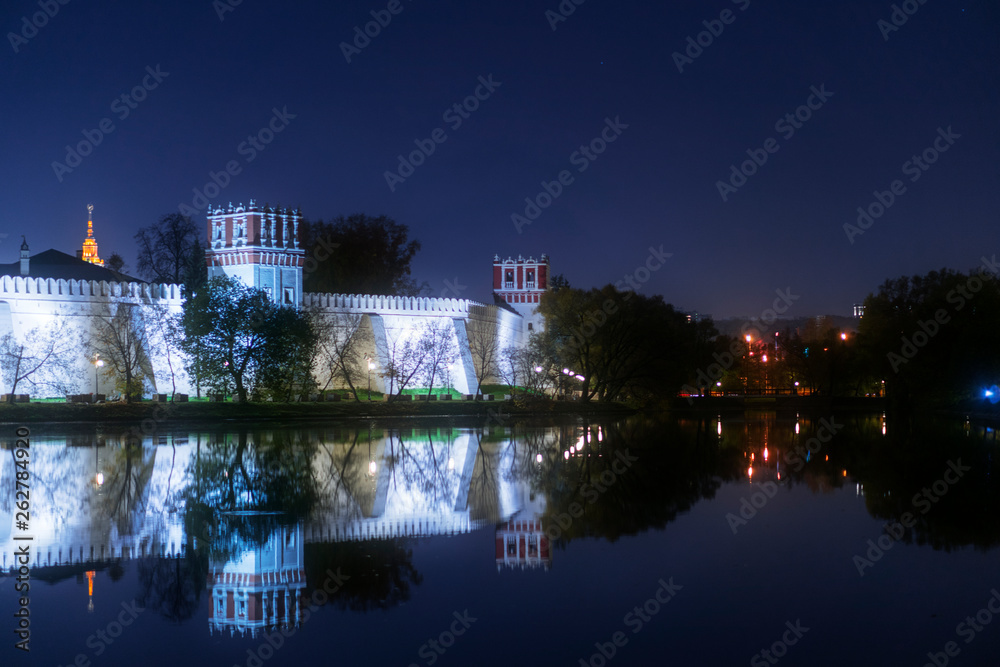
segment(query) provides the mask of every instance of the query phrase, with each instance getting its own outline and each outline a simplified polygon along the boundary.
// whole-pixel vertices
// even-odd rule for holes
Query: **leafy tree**
[[[622,400],[628,398],[649,400],[670,395],[701,367],[711,363],[712,339],[717,333],[710,321],[689,322],[687,316],[665,303],[660,296],[647,297],[633,292],[620,292],[610,285],[598,289],[585,290],[568,287],[543,295],[538,309],[546,318],[547,347],[551,349],[551,361],[556,368],[568,368],[572,373],[583,377],[581,389],[583,400]]]
[[[161,217],[156,224],[140,229],[134,236],[139,247],[137,267],[142,276],[155,282],[179,284],[183,281],[194,248],[200,245],[197,227],[190,217],[177,213],[171,213]]]
[[[995,333],[1000,325],[1000,284],[994,275],[974,270],[965,275],[947,268],[926,274],[889,280],[865,300],[865,313],[859,324],[858,342],[864,363],[883,376],[888,397],[898,404],[907,404],[919,399],[948,401],[977,394],[983,388],[995,384],[1000,373],[1000,356],[995,341]]]
[[[92,353],[104,360],[104,374],[113,380],[116,388],[122,395],[127,403],[142,397],[145,378],[152,375],[149,364],[147,335],[143,315],[139,306],[125,303],[119,303],[113,314],[109,313],[95,317],[95,326],[91,341]]]
[[[265,328],[266,339],[264,361],[262,368],[262,384],[274,399],[281,397],[288,401],[311,392],[317,387],[312,373],[317,357],[317,336],[308,317],[294,309],[285,307],[275,309]]]
[[[416,296],[425,291],[425,286],[417,284],[411,277],[410,263],[421,245],[417,240],[408,240],[408,227],[382,215],[374,217],[363,214],[355,214],[345,217],[341,215],[328,224],[321,221],[302,224],[302,243],[306,251],[307,265],[304,274],[304,288],[307,292]]]
[[[314,353],[308,348],[314,341],[310,328],[302,315],[295,310],[276,306],[263,290],[247,287],[234,277],[213,277],[199,293],[185,301],[182,321],[185,334],[183,348],[196,367],[190,369],[211,386],[226,390],[232,388],[239,401],[246,401],[253,388],[267,384],[271,389],[285,381],[290,388],[295,382],[303,382],[302,366]]]
[[[250,290],[236,279],[228,277],[215,277],[208,281],[206,288],[184,303],[183,326],[185,331],[184,348],[196,365],[191,371],[212,387],[226,391],[233,387],[239,400],[246,402],[250,388],[254,386],[263,360],[265,340],[263,326],[274,307],[264,290]]]
[[[79,334],[66,317],[59,317],[53,326],[33,329],[27,333],[23,341],[18,341],[11,332],[0,338],[0,374],[12,400],[19,386],[27,386],[31,394],[47,391],[56,394],[66,394],[78,378],[77,363]]]
[[[111,254],[104,264],[106,268],[116,273],[119,279],[122,279],[128,270],[127,264],[120,254],[116,252]]]

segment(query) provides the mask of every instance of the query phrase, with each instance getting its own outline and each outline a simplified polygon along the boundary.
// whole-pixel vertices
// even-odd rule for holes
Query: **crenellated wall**
[[[86,339],[95,331],[98,317],[111,315],[120,304],[140,306],[148,340],[155,341],[154,323],[157,313],[180,315],[184,302],[181,285],[51,279],[3,275],[0,279],[0,337],[11,331],[21,341],[34,328],[51,326],[56,318],[68,318],[80,338],[80,358],[75,372],[79,377],[79,385],[73,393],[89,394],[95,391],[95,370],[87,351]],[[448,320],[460,356],[448,379],[459,393],[472,393],[478,384],[468,334],[469,323],[493,330],[498,351],[510,346],[524,344],[523,320],[520,315],[499,307],[462,299],[369,295],[303,294],[303,305],[306,309],[328,314],[362,315],[373,334],[374,347],[364,352],[377,361],[379,370],[386,368],[390,362],[392,344],[420,335],[425,325]],[[152,369],[145,394],[178,392],[193,394],[195,389],[184,369],[184,358],[175,350],[169,360],[161,347],[147,350]],[[96,380],[97,393],[114,394],[112,382],[100,375]],[[372,373],[372,388],[385,392],[386,387],[379,371]],[[0,377],[0,393],[7,391]],[[496,382],[499,378],[489,377],[483,382]]]
[[[141,307],[148,342],[158,338],[151,329],[157,313],[181,314],[183,302],[181,285],[56,279],[18,276],[0,276],[0,336],[13,332],[16,339],[24,341],[33,329],[52,327],[57,320],[68,321],[72,335],[79,337],[80,356],[72,372],[79,384],[71,393],[89,394],[93,392],[114,394],[113,382],[99,374],[95,378],[95,369],[89,356],[87,340],[95,331],[98,317],[111,316],[121,304]],[[146,350],[152,373],[146,385],[146,394],[170,392],[176,381],[178,393],[190,393],[191,389],[180,359],[173,359],[174,373],[170,371],[166,356],[161,350]],[[9,391],[0,375],[0,394]]]

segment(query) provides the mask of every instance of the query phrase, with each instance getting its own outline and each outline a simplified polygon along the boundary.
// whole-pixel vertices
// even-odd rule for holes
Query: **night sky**
[[[35,253],[53,247],[74,254],[86,234],[86,205],[93,202],[96,235],[103,258],[117,251],[135,267],[134,232],[185,204],[204,230],[204,205],[194,194],[230,165],[235,173],[211,202],[264,202],[299,207],[310,220],[357,212],[391,215],[423,243],[413,273],[438,295],[488,300],[493,256],[549,254],[553,269],[579,288],[615,282],[645,265],[651,248],[672,254],[640,289],[681,307],[719,317],[761,314],[786,287],[798,298],[786,315],[845,314],[887,278],[949,267],[967,271],[1000,249],[998,234],[1000,7],[993,1],[908,0],[894,17],[891,2],[809,2],[738,0],[705,2],[569,1],[548,0],[471,3],[414,1],[268,2],[260,0],[93,2],[70,0],[48,19],[35,1],[9,0],[0,13],[4,35],[0,211],[0,262],[13,262],[23,233]],[[898,179],[893,203],[861,234],[848,235],[844,228]],[[511,217],[546,189],[559,193],[520,233]],[[754,155],[768,159],[725,194],[718,185]],[[417,150],[416,141],[435,148],[411,174],[398,160]],[[355,48],[356,30],[375,20],[371,13],[392,21]],[[85,134],[101,141],[77,164],[66,147],[89,152]],[[928,149],[934,164],[905,164]],[[44,26],[25,29],[25,16]]]

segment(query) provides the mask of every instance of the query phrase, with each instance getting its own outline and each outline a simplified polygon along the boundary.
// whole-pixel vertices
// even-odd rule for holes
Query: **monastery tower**
[[[493,269],[493,291],[495,296],[508,304],[524,318],[525,326],[524,331],[525,335],[535,331],[540,332],[544,329],[544,319],[537,311],[541,296],[547,290],[549,278],[549,258],[544,253],[539,260],[530,257],[526,259],[519,255],[516,261],[510,258],[501,261],[499,255],[494,256]]]
[[[263,289],[275,303],[281,306],[299,307],[302,303],[302,287],[304,252],[300,244],[302,216],[299,209],[272,208],[265,204],[262,208],[251,199],[248,206],[230,204],[226,209],[218,208],[208,211],[207,220],[209,247],[205,254],[209,277],[226,275],[240,279],[247,286]]]

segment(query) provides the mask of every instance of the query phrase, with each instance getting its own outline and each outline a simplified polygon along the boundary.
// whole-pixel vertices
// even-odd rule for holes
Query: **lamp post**
[[[104,361],[97,354],[94,362],[95,368],[95,383],[94,402],[96,403],[98,399],[98,373],[100,368],[104,366]]]
[[[371,358],[371,357],[365,354],[365,358],[367,362],[368,376],[368,401],[371,402],[371,372],[376,366],[375,362]]]

